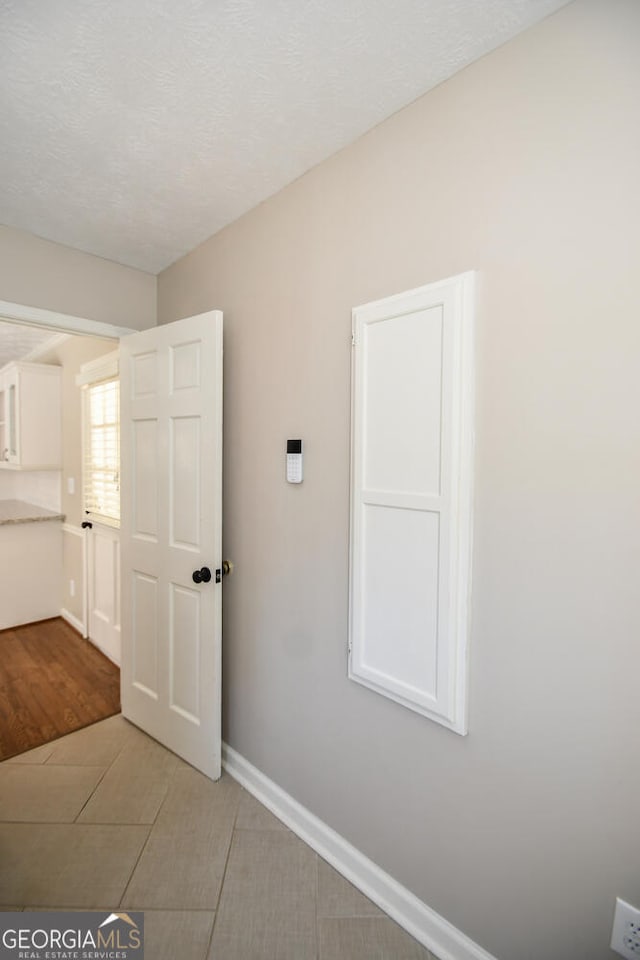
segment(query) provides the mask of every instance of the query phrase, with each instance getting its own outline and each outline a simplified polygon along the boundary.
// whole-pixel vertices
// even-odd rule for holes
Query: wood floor
[[[84,640],[61,618],[49,620],[0,631],[0,760],[6,759],[117,713],[120,709],[120,670],[88,641]]]

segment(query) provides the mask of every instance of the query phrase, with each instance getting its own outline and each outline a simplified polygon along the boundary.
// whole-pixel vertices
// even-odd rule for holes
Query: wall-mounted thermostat
[[[303,464],[302,439],[289,439],[287,443],[286,468],[286,478],[289,483],[301,483],[303,478]]]

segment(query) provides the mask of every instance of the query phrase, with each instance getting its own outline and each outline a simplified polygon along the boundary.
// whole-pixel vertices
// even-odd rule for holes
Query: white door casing
[[[473,273],[467,273],[353,309],[352,446],[349,658],[350,678],[460,733],[467,733],[466,703],[468,626],[471,562],[473,415]]]
[[[123,645],[121,687],[123,715],[214,780],[220,776],[221,744],[221,584],[216,582],[216,571],[221,569],[222,431],[222,312],[214,311],[124,337],[120,346],[121,410],[121,536]],[[194,583],[193,573],[207,567],[211,572],[211,581]]]

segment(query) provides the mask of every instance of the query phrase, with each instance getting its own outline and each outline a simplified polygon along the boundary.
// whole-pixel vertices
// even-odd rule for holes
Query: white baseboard
[[[84,638],[85,635],[84,625],[81,620],[65,608],[60,609],[60,616],[66,621]]]
[[[323,858],[411,935],[441,960],[497,960],[495,958],[414,895],[313,814],[305,808],[228,745],[223,743],[222,750],[223,768]]]
[[[115,665],[119,668],[121,667],[120,661],[115,658],[103,645],[91,637],[87,637],[88,642],[92,644],[97,649]]]
[[[95,647],[115,665],[120,667],[120,662],[114,658],[112,654],[99,643],[86,635],[82,622],[74,615],[64,608],[60,609],[60,616],[64,619],[75,629],[81,634],[81,636]]]

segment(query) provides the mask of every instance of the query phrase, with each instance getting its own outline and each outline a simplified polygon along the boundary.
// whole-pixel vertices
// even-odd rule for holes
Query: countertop
[[[0,500],[0,525],[28,523],[32,522],[53,521],[59,521],[64,520],[64,514],[60,513],[22,501],[21,500]]]

